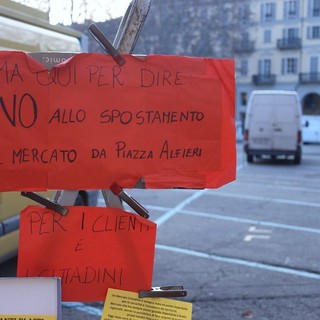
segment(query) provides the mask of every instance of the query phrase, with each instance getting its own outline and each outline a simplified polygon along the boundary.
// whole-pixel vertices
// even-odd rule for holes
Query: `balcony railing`
[[[235,53],[252,53],[255,49],[254,41],[250,41],[246,40],[247,41],[236,41],[233,46],[233,49]]]
[[[310,73],[300,73],[299,75],[299,79],[301,84],[318,83],[320,83],[320,73],[318,72],[312,72]]]
[[[276,75],[272,74],[257,74],[252,76],[252,82],[256,85],[271,85],[275,84],[276,79]]]
[[[301,38],[283,38],[277,40],[277,48],[280,50],[300,49],[302,45]]]

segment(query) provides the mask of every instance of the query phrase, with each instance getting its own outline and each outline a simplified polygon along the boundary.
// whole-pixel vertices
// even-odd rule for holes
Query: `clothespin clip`
[[[118,185],[119,184],[113,183],[110,188],[111,191],[122,200],[125,202],[134,210],[141,216],[147,219],[149,218],[149,215],[147,210],[137,201],[122,189],[123,188]]]
[[[21,195],[29,198],[43,205],[47,208],[53,210],[58,213],[64,216],[68,213],[68,209],[64,207],[37,193],[31,192],[21,192]]]
[[[116,63],[120,66],[125,65],[126,61],[123,57],[114,47],[109,41],[95,24],[91,24],[88,29],[88,30],[93,37],[100,45],[104,50],[112,56]]]
[[[152,289],[148,291],[139,291],[139,298],[154,297],[184,297],[187,295],[187,291],[183,290],[183,286],[162,286],[158,287],[152,287]]]

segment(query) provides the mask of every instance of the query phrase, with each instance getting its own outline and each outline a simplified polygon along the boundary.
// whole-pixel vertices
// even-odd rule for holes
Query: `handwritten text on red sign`
[[[150,290],[151,286],[153,269],[156,228],[155,224],[135,214],[129,213],[119,209],[91,207],[70,207],[67,216],[62,216],[48,209],[35,206],[29,206],[21,213],[20,228],[18,270],[18,276],[51,277],[60,277],[62,286],[62,300],[67,301],[104,301],[108,287],[134,291]]]
[[[0,191],[52,189],[103,189],[115,182],[124,187],[132,188],[139,179],[144,178],[147,187],[154,188],[182,187],[191,188],[215,188],[233,180],[235,176],[234,84],[234,70],[233,61],[156,55],[143,58],[126,56],[127,63],[121,67],[115,64],[111,57],[103,54],[78,54],[70,60],[51,69],[50,73],[38,62],[22,52],[0,52],[0,124],[1,128],[0,147]]]

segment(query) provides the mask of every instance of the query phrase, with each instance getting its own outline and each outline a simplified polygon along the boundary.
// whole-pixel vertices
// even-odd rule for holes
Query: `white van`
[[[256,90],[251,93],[248,103],[245,120],[244,143],[244,150],[246,153],[248,162],[252,163],[255,157],[269,156],[274,159],[279,156],[293,157],[295,164],[300,164],[301,160],[302,129],[301,124],[301,107],[298,94],[294,91],[266,90]]]

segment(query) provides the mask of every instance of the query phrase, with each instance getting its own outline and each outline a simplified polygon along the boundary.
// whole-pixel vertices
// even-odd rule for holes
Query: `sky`
[[[115,17],[119,17],[124,15],[126,11],[127,8],[131,2],[131,0],[122,0],[110,1],[106,0],[105,3],[108,3],[108,1],[111,5],[111,10],[114,18]],[[94,3],[94,0],[93,1]]]
[[[88,4],[88,10],[90,13],[90,18],[96,22],[100,21],[104,21],[110,18],[116,18],[124,15],[129,4],[130,4],[131,0],[85,0]],[[50,0],[50,22],[53,24],[61,23],[66,24],[71,24],[70,11],[70,0]],[[42,9],[47,6],[48,0],[44,1],[38,0],[13,0],[15,1],[35,8]],[[76,11],[74,16],[79,17],[79,23],[83,16],[83,12],[78,12]],[[75,8],[79,6],[79,3],[83,2],[83,0],[73,0]]]

